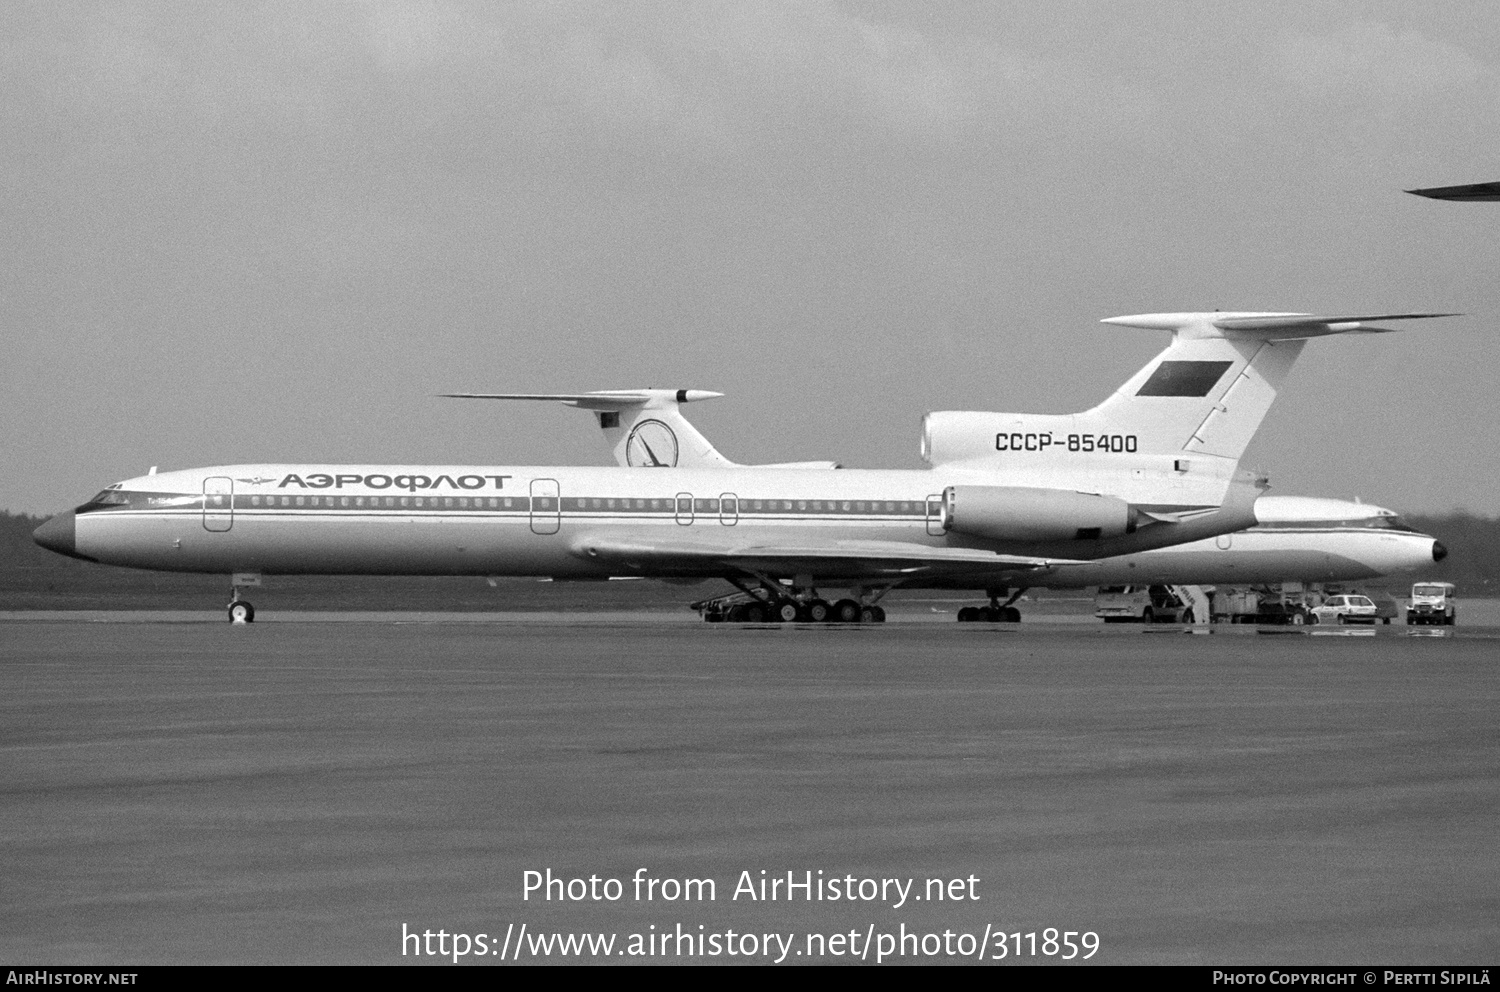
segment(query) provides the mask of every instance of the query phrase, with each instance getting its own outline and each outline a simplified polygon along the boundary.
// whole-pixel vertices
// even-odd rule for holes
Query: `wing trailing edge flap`
[[[860,541],[831,541],[825,544],[747,540],[722,542],[692,541],[649,535],[627,536],[586,535],[574,543],[574,553],[591,560],[643,570],[677,567],[754,567],[762,571],[780,565],[802,569],[804,565],[861,572],[909,573],[932,571],[1033,571],[1076,561],[999,554],[978,549],[933,547],[905,542]]]

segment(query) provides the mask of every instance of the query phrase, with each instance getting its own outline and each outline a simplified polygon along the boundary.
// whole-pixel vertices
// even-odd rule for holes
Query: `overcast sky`
[[[1274,493],[1359,497],[1407,512],[1499,512],[1500,408],[1494,384],[1500,360],[1500,204],[1447,204],[1405,195],[1403,188],[1500,179],[1500,6],[1491,1],[884,3],[72,3],[0,4],[0,509],[51,513],[146,469],[266,461],[602,465],[609,456],[590,417],[567,408],[433,399],[445,391],[565,391],[652,386],[719,390],[728,396],[686,410],[729,458],[748,462],[832,457],[852,467],[918,467],[918,419],[934,408],[1066,413],[1096,404],[1167,343],[1163,333],[1099,325],[1109,315],[1213,308],[1321,312],[1464,311],[1399,334],[1312,341],[1246,460],[1270,473]]]

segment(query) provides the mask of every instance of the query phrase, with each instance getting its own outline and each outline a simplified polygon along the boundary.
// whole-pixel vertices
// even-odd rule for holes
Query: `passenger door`
[[[228,532],[233,526],[233,480],[228,477],[206,477],[203,482],[203,497],[202,520],[204,529],[211,532]]]

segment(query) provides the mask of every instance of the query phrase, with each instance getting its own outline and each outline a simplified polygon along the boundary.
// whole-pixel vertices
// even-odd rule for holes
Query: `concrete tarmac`
[[[1402,629],[1186,633],[1180,628],[902,623],[850,628],[473,619],[460,622],[108,623],[0,621],[0,959],[24,964],[431,963],[406,933],[486,935],[491,964],[506,934],[615,933],[609,961],[765,961],[780,954],[708,954],[708,935],[789,936],[786,962],[849,960],[832,952],[889,934],[944,935],[953,950],[971,947],[1010,963],[1047,962],[1045,928],[1098,934],[1097,963],[1484,964],[1500,959],[1500,721],[1500,660],[1494,628],[1459,628],[1459,637],[1414,637]],[[734,898],[738,882],[788,877],[798,880],[916,880],[900,907],[889,884],[871,901]],[[622,882],[620,899],[525,896],[526,871]],[[620,953],[681,927],[706,953]],[[715,898],[667,898],[680,879],[713,879]],[[892,961],[957,961],[917,939]],[[659,885],[636,899],[636,872]],[[959,881],[937,898],[926,880]]]

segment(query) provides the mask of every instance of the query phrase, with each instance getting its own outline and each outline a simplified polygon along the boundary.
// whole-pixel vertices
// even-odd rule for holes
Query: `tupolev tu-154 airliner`
[[[655,395],[647,393],[628,425],[618,421],[622,400],[587,400],[610,394],[579,394],[564,401],[596,410],[606,431],[618,431],[625,467],[240,464],[151,474],[111,485],[85,504],[51,518],[34,533],[42,547],[87,560],[130,567],[231,574],[230,619],[250,622],[255,610],[238,592],[267,574],[514,575],[588,580],[623,576],[685,580],[723,578],[754,598],[767,619],[879,622],[881,596],[896,586],[983,590],[992,601],[1029,577],[1065,566],[1197,541],[1249,528],[1263,483],[1237,464],[1308,338],[1385,329],[1376,323],[1449,314],[1347,316],[1246,312],[1203,312],[1119,316],[1104,323],[1172,332],[1169,345],[1100,405],[1072,416],[950,411],[927,414],[921,442],[927,469],[810,471],[828,462],[744,467],[694,456],[694,437],[668,415],[648,416]],[[851,597],[829,604],[818,588],[849,588]],[[678,403],[709,395],[683,390],[670,396]]]

